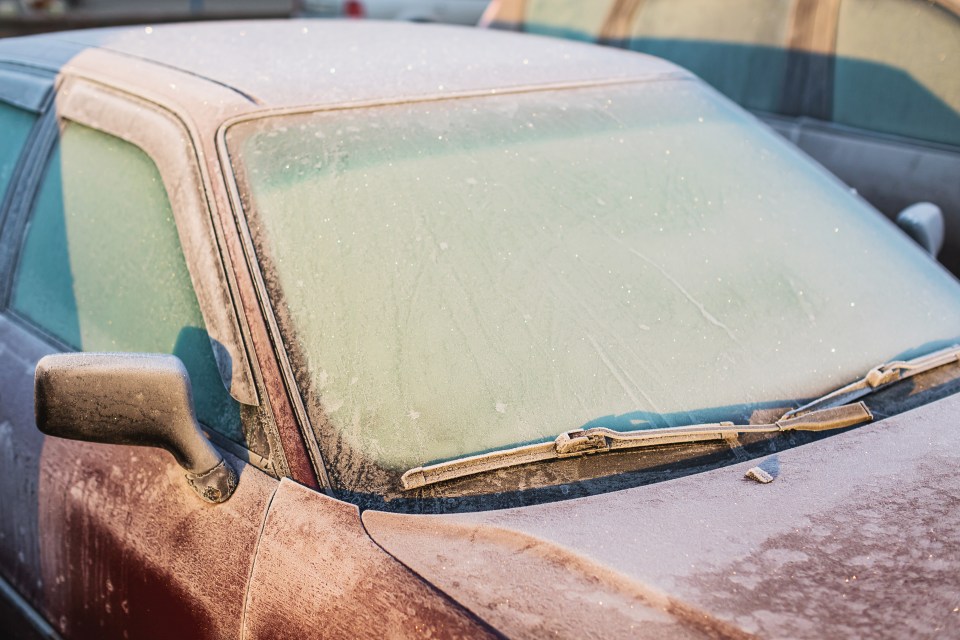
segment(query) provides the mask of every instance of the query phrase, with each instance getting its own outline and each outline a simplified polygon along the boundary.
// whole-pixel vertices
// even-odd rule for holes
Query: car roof
[[[0,40],[0,59],[55,72],[86,50],[95,49],[186,73],[234,90],[256,105],[279,107],[387,100],[524,87],[616,80],[689,77],[688,73],[670,63],[651,56],[596,46],[527,35],[442,25],[417,25],[393,22],[329,20],[282,20],[215,22],[86,30]],[[151,82],[149,74],[143,74],[144,86]]]

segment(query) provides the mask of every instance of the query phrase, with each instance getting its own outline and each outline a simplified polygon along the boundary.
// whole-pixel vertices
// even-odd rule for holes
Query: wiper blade
[[[778,420],[773,424],[739,425],[726,422],[678,427],[621,432],[602,427],[570,431],[560,434],[554,441],[511,448],[410,469],[401,476],[403,490],[410,490],[445,481],[536,462],[624,450],[711,441],[726,441],[734,447],[740,434],[772,433],[794,431],[822,431],[844,428],[871,421],[874,417],[863,402],[844,406],[808,412],[804,416]]]
[[[953,363],[960,362],[960,347],[956,345],[908,361],[892,361],[873,368],[862,378],[829,393],[783,415],[781,419],[788,419],[807,414],[814,411],[846,404],[864,397],[902,380]]]

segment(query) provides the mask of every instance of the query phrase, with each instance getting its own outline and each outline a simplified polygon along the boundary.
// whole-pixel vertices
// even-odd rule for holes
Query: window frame
[[[231,396],[241,403],[241,420],[244,432],[260,431],[270,447],[267,458],[209,429],[205,429],[217,445],[275,477],[289,475],[285,458],[271,422],[269,403],[263,403],[264,391],[253,374],[251,359],[228,282],[228,274],[214,226],[211,196],[200,169],[195,142],[187,126],[175,115],[158,104],[85,78],[61,74],[56,81],[50,76],[48,93],[37,121],[11,182],[0,220],[0,313],[60,351],[73,350],[60,340],[14,312],[10,305],[13,286],[35,203],[64,122],[72,122],[125,141],[140,149],[156,165],[168,197],[190,278],[208,333],[222,345],[232,361]],[[180,139],[181,145],[169,142]]]
[[[35,114],[37,119],[25,141],[5,192],[0,194],[0,309],[7,307],[12,281],[13,269],[16,258],[16,243],[8,240],[14,233],[9,228],[15,228],[25,206],[29,207],[42,175],[46,162],[46,157],[54,142],[54,134],[49,123],[54,84],[54,76],[36,69],[0,61],[0,103]]]

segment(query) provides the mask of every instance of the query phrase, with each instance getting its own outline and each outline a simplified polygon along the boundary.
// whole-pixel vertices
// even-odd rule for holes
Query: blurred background
[[[0,37],[35,34],[50,31],[109,26],[201,20],[281,18],[292,17],[331,17],[395,19],[419,22],[439,22],[476,25],[488,4],[488,0],[0,0]]]
[[[751,112],[829,170],[892,220],[917,203],[929,203],[944,219],[946,239],[941,261],[957,275],[960,271],[960,0],[0,0],[0,37],[76,28],[212,19],[311,17],[369,18],[472,25],[603,44],[659,56],[688,69]]]
[[[0,37],[31,34],[59,30],[144,23],[168,22],[203,19],[261,18],[279,18],[294,15],[297,11],[298,0],[0,0]]]

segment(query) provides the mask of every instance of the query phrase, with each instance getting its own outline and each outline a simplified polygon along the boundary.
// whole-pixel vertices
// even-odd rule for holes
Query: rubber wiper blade
[[[771,433],[794,431],[822,431],[844,428],[871,421],[874,417],[862,402],[834,408],[812,411],[801,417],[782,419],[770,424],[738,425],[728,422],[623,432],[601,427],[564,432],[553,441],[500,450],[411,469],[402,474],[401,484],[405,491],[450,480],[536,462],[624,450],[713,441],[726,441],[732,446],[737,445],[740,434]]]
[[[960,363],[960,346],[955,345],[921,357],[904,361],[892,361],[873,368],[863,377],[784,414],[781,419],[789,419],[827,408],[843,405],[867,396],[902,380],[953,363]]]

